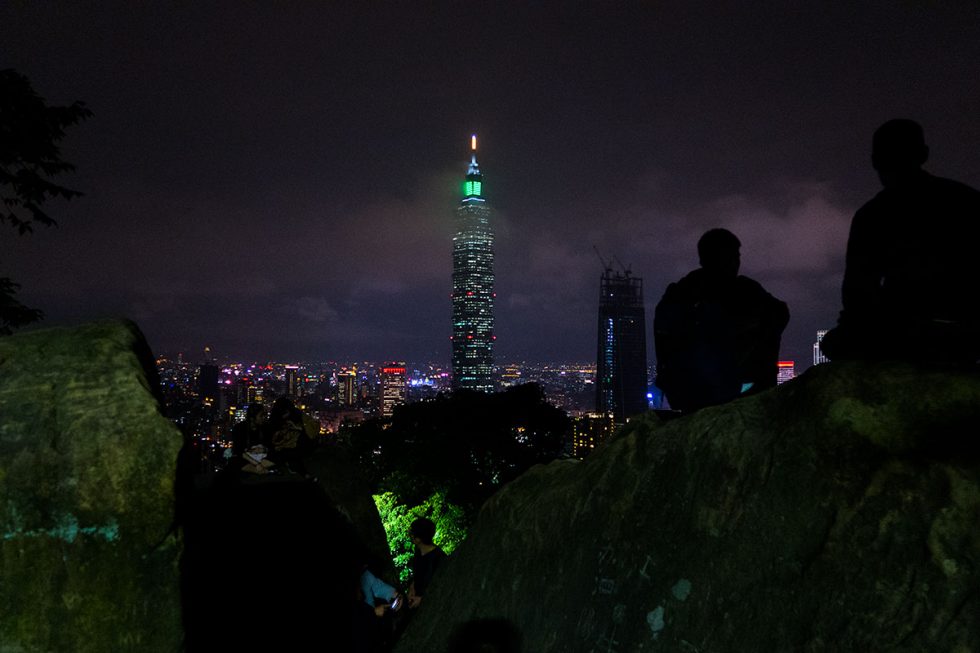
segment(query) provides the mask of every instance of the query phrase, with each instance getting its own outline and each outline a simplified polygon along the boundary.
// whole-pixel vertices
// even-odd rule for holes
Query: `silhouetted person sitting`
[[[786,304],[767,293],[758,282],[738,274],[740,266],[740,242],[734,234],[724,229],[711,229],[702,236],[697,245],[701,268],[693,271],[677,282],[669,285],[655,312],[654,331],[657,356],[657,384],[664,392],[672,408],[687,412],[733,400],[745,392],[757,392],[776,385],[780,338],[790,316]]]
[[[929,154],[921,126],[910,120],[890,120],[877,129],[872,140],[872,164],[885,188],[855,214],[849,235],[842,293],[843,306],[837,327],[825,335],[821,348],[830,359],[898,359],[941,364],[974,364],[980,354],[980,302],[977,295],[980,284],[980,192],[961,183],[931,175],[921,169]]]
[[[278,465],[285,467],[287,471],[306,476],[305,458],[313,448],[312,437],[303,414],[289,398],[281,397],[273,403],[268,421],[265,426],[267,447],[269,447],[269,458]]]

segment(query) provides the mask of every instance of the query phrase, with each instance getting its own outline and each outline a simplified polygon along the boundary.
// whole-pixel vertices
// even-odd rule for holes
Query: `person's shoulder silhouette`
[[[976,340],[980,307],[975,295],[980,276],[980,192],[960,182],[933,176],[922,168],[930,156],[921,125],[911,120],[890,120],[877,129],[872,140],[872,163],[884,188],[855,214],[848,240],[839,325],[825,336],[821,348],[830,359],[869,358],[873,359],[898,358],[930,362],[975,361],[980,349],[966,340]]]

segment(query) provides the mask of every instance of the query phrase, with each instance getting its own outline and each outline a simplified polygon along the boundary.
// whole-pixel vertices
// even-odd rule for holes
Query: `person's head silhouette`
[[[916,175],[928,158],[929,150],[925,143],[922,127],[914,121],[906,119],[892,119],[880,126],[874,133],[872,147],[872,164],[884,186],[889,187],[899,184]]]
[[[726,229],[716,228],[708,231],[702,235],[697,244],[697,248],[701,267],[708,272],[714,275],[729,277],[737,276],[740,266],[740,242],[734,234]]]

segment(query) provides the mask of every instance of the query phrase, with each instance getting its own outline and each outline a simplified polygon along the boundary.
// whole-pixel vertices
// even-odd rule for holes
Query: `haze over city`
[[[807,365],[815,332],[836,322],[848,224],[854,211],[881,188],[869,161],[871,133],[889,117],[910,117],[922,122],[932,154],[927,170],[980,186],[980,22],[974,3],[767,3],[730,7],[691,2],[582,6],[491,4],[437,8],[374,5],[264,7],[231,3],[92,6],[11,2],[0,9],[1,68],[16,68],[52,105],[84,100],[94,116],[69,130],[61,152],[78,170],[56,180],[86,196],[48,207],[60,226],[0,241],[3,272],[22,284],[21,300],[46,312],[44,327],[118,315],[136,319],[155,351],[200,351],[206,343],[217,356],[259,359],[395,359],[449,361],[451,241],[472,132],[480,135],[480,161],[495,231],[497,359],[594,361],[599,277],[602,270],[592,246],[643,276],[648,320],[666,285],[697,266],[696,238],[711,226],[730,228],[742,240],[742,270],[790,305],[791,317],[781,355]]]

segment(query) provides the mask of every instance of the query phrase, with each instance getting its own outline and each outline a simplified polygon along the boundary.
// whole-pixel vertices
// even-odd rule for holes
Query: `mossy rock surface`
[[[524,652],[735,651],[980,651],[980,377],[973,374],[941,373],[898,364],[832,364],[819,365],[795,380],[769,392],[664,423],[651,414],[636,419],[583,462],[561,461],[533,468],[486,503],[469,537],[437,574],[419,612],[397,647],[397,652],[443,652],[455,627],[474,620],[503,619],[522,632]]]
[[[173,518],[175,461],[182,441],[178,429],[160,414],[152,355],[139,329],[131,322],[111,321],[70,328],[45,329],[0,339],[0,651],[179,651],[182,640],[177,570],[178,547],[170,532]]]

